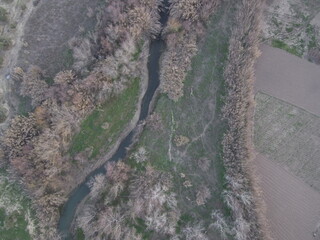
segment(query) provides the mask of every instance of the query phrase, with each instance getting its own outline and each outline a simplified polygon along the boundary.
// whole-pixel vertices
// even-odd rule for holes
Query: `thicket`
[[[9,127],[4,134],[2,144],[4,151],[12,172],[20,177],[26,190],[30,194],[37,209],[41,233],[38,239],[58,239],[56,225],[59,215],[59,208],[64,202],[68,194],[75,186],[80,173],[86,170],[74,165],[68,153],[72,137],[79,130],[81,121],[98,106],[108,100],[111,96],[115,96],[124,90],[132,80],[140,76],[144,68],[143,63],[147,55],[142,56],[134,61],[130,60],[136,51],[138,41],[156,33],[158,29],[158,14],[157,10],[158,2],[154,0],[132,0],[127,2],[111,0],[103,11],[94,37],[96,41],[75,45],[73,51],[78,47],[76,61],[80,61],[83,56],[96,54],[96,63],[83,78],[78,71],[70,70],[61,72],[56,75],[51,86],[46,83],[41,69],[35,66],[31,66],[25,71],[20,68],[15,68],[12,76],[20,88],[20,94],[31,98],[33,109],[27,116],[17,116],[13,118]]]
[[[181,215],[178,205],[176,193],[173,192],[173,178],[170,173],[161,171],[156,169],[151,166],[149,157],[145,149],[139,148],[133,155],[134,163],[144,167],[142,170],[122,162],[107,164],[107,176],[99,175],[94,178],[89,185],[91,189],[89,199],[86,203],[84,208],[76,219],[76,228],[81,229],[85,235],[85,239],[100,239],[104,237],[108,239],[116,240],[129,239],[170,239],[207,240],[208,238],[202,225],[200,224],[188,224],[178,231],[179,222]],[[203,186],[204,195],[199,194],[199,203],[202,205],[208,195],[208,190]]]
[[[228,129],[224,136],[223,143],[223,159],[226,171],[227,188],[224,193],[224,198],[226,203],[232,211],[234,222],[233,233],[236,239],[241,240],[250,239],[250,240],[267,238],[264,226],[263,216],[260,214],[258,194],[253,177],[251,163],[253,155],[252,133],[253,125],[253,110],[254,104],[253,95],[254,63],[259,54],[258,44],[260,31],[259,24],[262,0],[241,0],[237,12],[235,25],[232,31],[232,35],[230,41],[228,61],[224,74],[225,78],[227,92],[225,98],[225,103],[223,109],[223,116],[227,121]]]
[[[170,15],[168,23],[164,31],[164,35],[167,45],[167,51],[165,52],[162,60],[160,73],[161,87],[162,92],[167,94],[170,99],[177,101],[183,94],[183,82],[187,74],[191,67],[191,59],[197,52],[197,44],[205,32],[205,23],[218,5],[221,0],[214,0],[210,1],[206,0],[169,0],[170,6]]]

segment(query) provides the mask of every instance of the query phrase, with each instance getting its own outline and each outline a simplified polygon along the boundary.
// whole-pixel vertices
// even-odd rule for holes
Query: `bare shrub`
[[[168,52],[164,56],[162,62],[162,68],[160,73],[161,83],[160,87],[161,87],[162,92],[166,93],[170,99],[176,101],[183,96],[183,82],[189,69],[190,69],[191,59],[197,52],[197,48],[195,39],[190,36],[179,35],[179,39],[167,40],[174,42],[173,46],[169,46]]]
[[[195,21],[200,19],[200,18],[204,20],[207,19],[210,14],[217,6],[220,2],[220,0],[170,0],[171,6],[171,13],[174,17],[183,19],[184,20]]]
[[[222,238],[225,239],[227,239],[227,234],[230,234],[231,232],[227,223],[222,214],[219,210],[216,210],[212,212],[211,217],[216,221],[210,226],[212,226],[220,233]]]
[[[210,239],[204,234],[205,230],[201,224],[197,224],[195,225],[187,225],[182,231],[186,240],[206,240]]]
[[[23,75],[23,77],[21,85],[21,89],[20,91],[22,96],[29,96],[32,100],[32,105],[35,106],[39,105],[45,98],[46,100],[46,93],[48,89],[48,85],[47,84],[44,80],[42,71],[39,67],[35,66],[31,66],[28,70],[26,74]]]
[[[105,185],[106,184],[105,179],[105,175],[101,174],[99,174],[95,176],[94,177],[89,183],[90,191],[91,189],[90,195],[94,198],[96,198],[98,196]]]
[[[11,158],[22,156],[23,156],[22,150],[24,146],[26,146],[33,138],[39,134],[39,130],[36,123],[36,120],[33,114],[31,114],[27,117],[21,116],[17,116],[11,121],[10,126],[5,133],[3,140],[5,148],[6,154]]]
[[[119,207],[108,207],[101,213],[98,222],[98,226],[100,231],[97,234],[101,236],[105,234],[111,238],[117,240],[122,240],[121,237],[123,233],[124,223],[126,216],[122,213],[121,212],[121,208]]]
[[[174,142],[177,147],[180,147],[185,145],[189,143],[190,139],[188,137],[181,135],[179,135],[174,138]]]
[[[71,70],[68,70],[60,72],[55,76],[54,81],[57,84],[68,84],[72,83],[75,79],[75,75],[73,71]]]
[[[199,10],[202,4],[201,1],[197,0],[171,0],[171,14],[176,17],[179,18],[181,18],[185,20],[197,20]]]
[[[147,154],[148,154],[145,148],[144,147],[140,147],[137,151],[132,154],[132,156],[135,160],[137,163],[138,161],[138,163],[147,161],[148,157]]]
[[[203,158],[199,158],[197,162],[200,169],[205,172],[209,170],[210,164],[211,164],[209,159],[205,157],[201,157]]]
[[[130,32],[133,37],[136,38],[141,35],[142,32],[146,32],[150,33],[155,36],[156,35],[160,32],[161,25],[155,17],[153,20],[153,16],[151,12],[144,6],[137,6],[129,11],[128,16],[128,23],[130,24],[129,29]]]
[[[95,217],[96,217],[96,213],[94,209],[90,206],[85,206],[85,207],[81,213],[81,215],[76,219],[77,221],[78,226],[82,229],[85,234],[86,238],[89,239],[93,234],[92,227],[91,223],[93,222]]]
[[[106,168],[107,170],[107,178],[111,185],[111,186],[110,190],[109,190],[112,197],[115,198],[121,193],[125,186],[125,182],[129,179],[129,171],[131,170],[129,166],[122,162],[114,163],[113,161],[112,163],[108,163]]]
[[[163,129],[163,125],[162,120],[160,114],[156,113],[152,113],[148,118],[147,121],[147,125],[150,126],[151,129],[155,131],[161,131]]]
[[[196,202],[198,206],[200,206],[206,204],[207,200],[211,197],[211,193],[209,188],[206,186],[200,186],[198,192],[197,190],[196,198]]]

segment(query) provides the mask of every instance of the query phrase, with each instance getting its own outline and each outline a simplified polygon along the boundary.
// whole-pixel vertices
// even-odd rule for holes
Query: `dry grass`
[[[260,29],[259,23],[262,0],[242,0],[239,4],[236,17],[236,24],[232,32],[232,36],[230,42],[228,62],[225,72],[225,76],[227,92],[223,109],[223,115],[227,122],[228,128],[223,140],[223,158],[226,169],[227,189],[224,195],[225,201],[232,211],[234,222],[234,226],[233,231],[236,239],[241,240],[248,239],[252,240],[266,238],[266,233],[264,227],[264,220],[262,215],[257,208],[260,200],[256,189],[252,171],[249,166],[252,159],[252,153],[253,105],[253,80],[254,78],[253,67],[255,60],[259,54],[258,46]]]

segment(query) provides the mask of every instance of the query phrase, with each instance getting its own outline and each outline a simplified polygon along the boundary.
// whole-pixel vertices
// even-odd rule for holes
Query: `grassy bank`
[[[83,121],[80,132],[73,137],[72,143],[69,152],[74,155],[89,148],[93,149],[90,157],[94,158],[102,151],[106,152],[112,144],[116,141],[123,130],[134,115],[139,94],[139,87],[140,79],[136,78],[127,89],[123,91],[120,95],[115,96],[100,106]]]

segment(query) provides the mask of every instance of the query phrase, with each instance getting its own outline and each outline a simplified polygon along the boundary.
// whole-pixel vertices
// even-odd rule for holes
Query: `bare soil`
[[[274,162],[260,154],[256,158],[255,162],[257,173],[261,179],[262,196],[266,203],[267,211],[266,211],[270,226],[270,230],[275,240],[320,240],[320,208],[320,193],[310,187],[298,178],[288,172],[282,167],[278,165]]]
[[[256,81],[255,88],[256,92],[261,91],[291,103],[319,116],[320,116],[320,82],[319,78],[320,74],[320,67],[314,64],[290,54],[280,49],[273,48],[266,45],[261,45],[262,56],[257,60],[256,69]]]

